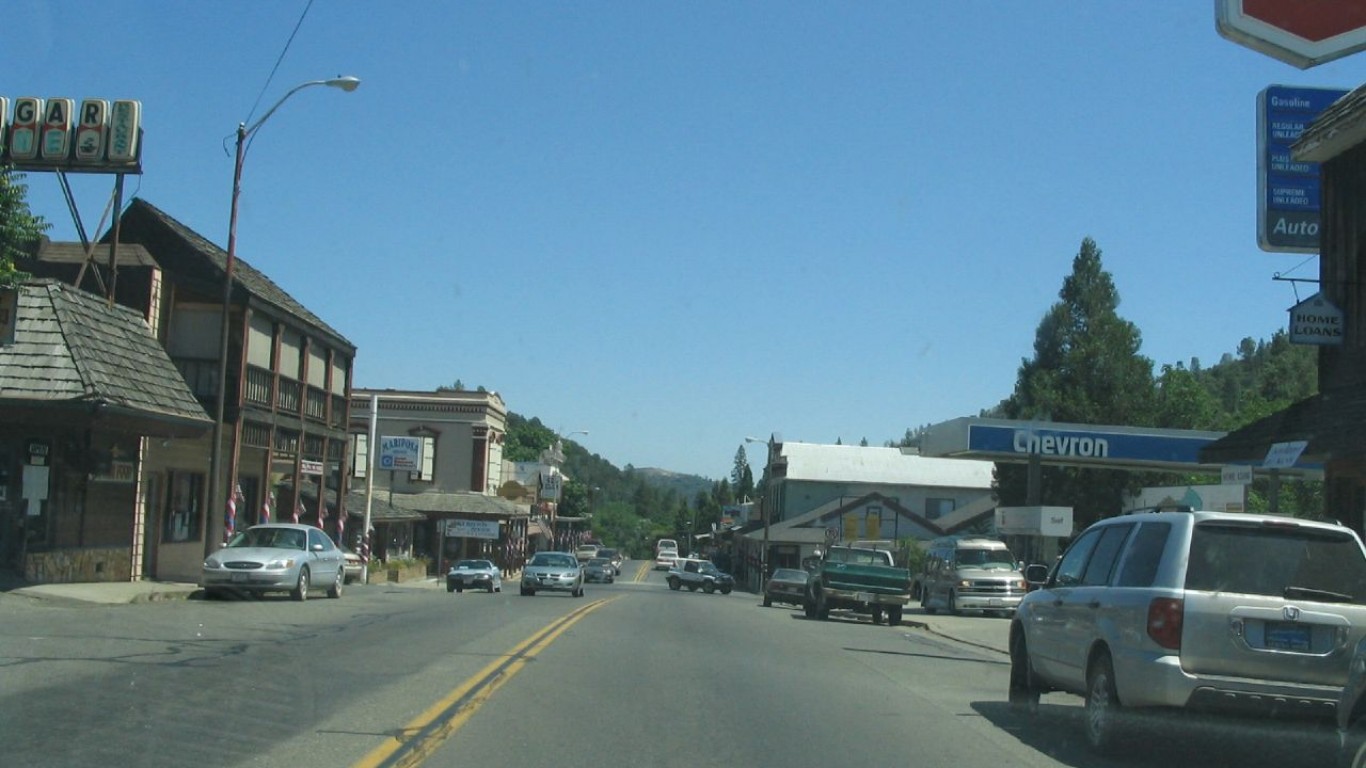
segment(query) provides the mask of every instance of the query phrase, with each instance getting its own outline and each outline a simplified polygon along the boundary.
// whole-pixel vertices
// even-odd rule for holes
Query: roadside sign
[[[1304,69],[1366,49],[1366,4],[1341,0],[1216,0],[1216,28],[1223,37],[1282,61]]]
[[[323,462],[304,459],[300,459],[301,474],[306,475],[322,475],[324,469]]]
[[[1291,155],[1291,146],[1319,115],[1348,91],[1339,89],[1309,88],[1272,85],[1258,94],[1257,105],[1258,156],[1257,161],[1258,201],[1257,206],[1258,244],[1264,251],[1314,253],[1319,251],[1320,225],[1320,180],[1318,163],[1296,162]]]
[[[1221,485],[1250,485],[1253,481],[1253,468],[1249,465],[1226,465],[1221,468]]]
[[[422,442],[419,438],[407,436],[381,436],[380,441],[379,466],[380,470],[409,471],[417,471],[421,461]]]
[[[1293,441],[1276,443],[1272,445],[1263,461],[1262,467],[1276,469],[1285,469],[1294,467],[1303,451],[1307,446],[1307,441]]]
[[[1327,346],[1338,346],[1343,343],[1345,322],[1343,311],[1323,297],[1321,293],[1317,293],[1289,309],[1289,339],[1291,343]]]

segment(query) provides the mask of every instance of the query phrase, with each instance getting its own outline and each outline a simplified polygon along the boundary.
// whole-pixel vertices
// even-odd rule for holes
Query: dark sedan
[[[766,583],[764,592],[763,607],[769,607],[775,602],[799,606],[803,603],[808,577],[807,572],[798,569],[780,568],[775,570],[772,576]]]
[[[611,560],[607,558],[598,557],[587,561],[583,567],[584,582],[609,583],[614,583],[616,569]]]

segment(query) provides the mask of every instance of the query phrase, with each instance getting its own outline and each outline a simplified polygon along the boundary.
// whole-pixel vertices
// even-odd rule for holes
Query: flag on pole
[[[302,501],[296,494],[292,517],[292,522],[296,524],[299,522],[302,511]]]
[[[225,544],[232,537],[235,529],[237,504],[237,500],[242,494],[240,484],[237,484],[229,495],[226,508],[224,540]]]
[[[272,493],[268,491],[264,496],[261,512],[261,523],[269,523],[271,515]]]
[[[337,540],[344,545],[345,541],[344,534],[346,514],[339,512],[337,520]]]
[[[317,527],[325,531],[326,508],[324,499],[320,498],[318,504]]]

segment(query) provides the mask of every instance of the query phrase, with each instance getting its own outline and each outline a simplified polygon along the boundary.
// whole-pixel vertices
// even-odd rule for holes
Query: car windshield
[[[1017,563],[1009,551],[1000,549],[973,549],[965,548],[957,550],[956,559],[957,564],[961,566],[978,567],[986,569],[1002,569],[1013,570],[1017,569]]]
[[[534,556],[528,565],[539,567],[562,568],[575,568],[579,567],[579,563],[574,556],[565,554],[551,554],[541,553]]]
[[[539,766],[594,762],[794,768],[899,763],[956,768],[1138,768],[1339,765],[1336,699],[1366,631],[1366,572],[1353,539],[1256,525],[1192,531],[1196,520],[1250,516],[1366,528],[1366,0],[798,0],[269,1],[9,0],[0,63],[0,760],[11,766]],[[1183,712],[1186,701],[1322,720],[1227,732]],[[1127,589],[1131,647],[1079,633],[1119,621],[1090,591]],[[1294,666],[1272,692],[1250,690],[1257,666]],[[1030,656],[1025,620],[1063,649]],[[1118,755],[1091,750],[1119,722]],[[1035,615],[1017,610],[1043,593],[1060,601]],[[1136,678],[1162,683],[1160,696],[1124,690]]]
[[[307,535],[304,530],[284,528],[252,528],[236,536],[227,546],[236,548],[247,547],[257,547],[302,550],[306,548]]]

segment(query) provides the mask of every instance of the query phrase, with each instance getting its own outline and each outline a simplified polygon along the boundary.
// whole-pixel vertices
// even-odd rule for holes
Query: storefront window
[[[162,535],[163,542],[172,543],[194,541],[201,537],[202,514],[205,477],[202,473],[182,472],[169,472],[167,488],[167,500]]]

